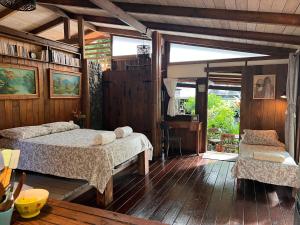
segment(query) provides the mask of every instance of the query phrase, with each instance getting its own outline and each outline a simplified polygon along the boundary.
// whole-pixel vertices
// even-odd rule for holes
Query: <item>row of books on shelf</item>
[[[20,57],[22,58],[37,59],[45,61],[48,61],[48,54],[47,50],[35,51],[37,52],[30,51],[26,48],[23,46],[21,46],[13,44],[9,44],[9,43],[4,41],[0,41],[0,54],[4,55]]]
[[[79,58],[75,58],[70,55],[71,54],[66,54],[63,52],[62,52],[55,50],[50,50],[51,59],[51,63],[52,62],[60,64],[73,66],[78,67],[80,67],[80,60]]]
[[[8,42],[0,40],[0,55],[4,55],[18,57],[22,58],[35,59],[47,62],[51,62],[66,65],[77,67],[80,67],[80,58],[76,58],[71,55],[60,51],[54,50],[43,49],[39,51],[31,51],[25,47],[13,44],[9,44]]]

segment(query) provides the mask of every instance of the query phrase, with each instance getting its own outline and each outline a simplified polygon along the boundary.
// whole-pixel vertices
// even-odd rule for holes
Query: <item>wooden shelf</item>
[[[77,68],[81,68],[81,66],[74,66],[66,64],[62,64],[53,62],[49,62],[47,63],[58,65],[72,67]]]
[[[0,56],[12,57],[15,58],[29,60],[41,62],[47,63],[49,62],[44,60],[38,59],[27,58],[25,57],[17,56],[5,54],[0,54]]]

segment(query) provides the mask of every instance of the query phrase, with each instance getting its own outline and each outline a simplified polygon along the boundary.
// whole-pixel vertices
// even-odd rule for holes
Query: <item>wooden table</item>
[[[89,224],[102,225],[129,225],[127,224],[136,225],[162,225],[162,223],[155,221],[146,220],[122,214],[95,208],[85,206],[64,201],[53,200],[49,200],[46,206],[42,210],[40,215],[33,219],[23,219],[16,213],[14,216],[12,225],[85,225]]]
[[[179,129],[187,129],[192,132],[196,132],[197,137],[196,140],[196,153],[198,156],[201,150],[202,140],[202,122],[192,121],[167,121],[168,124],[170,128]]]

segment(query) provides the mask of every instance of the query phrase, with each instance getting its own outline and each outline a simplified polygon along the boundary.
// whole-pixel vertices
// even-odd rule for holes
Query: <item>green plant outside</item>
[[[240,112],[239,111],[239,107],[234,101],[230,101],[222,99],[223,98],[219,96],[211,93],[212,94],[208,94],[208,128],[218,128],[220,129],[222,133],[237,134],[239,134],[240,126],[239,122],[235,122],[235,115]],[[195,114],[195,97],[191,97],[185,102],[184,106],[188,114]]]

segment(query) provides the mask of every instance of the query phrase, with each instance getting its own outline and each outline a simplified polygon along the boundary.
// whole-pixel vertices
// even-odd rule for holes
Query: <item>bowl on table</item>
[[[21,192],[19,196],[16,200],[15,203],[15,207],[20,214],[22,218],[31,218],[36,216],[39,215],[40,211],[45,204],[46,204],[49,194],[48,190],[42,189],[29,189],[31,190],[26,190]]]

